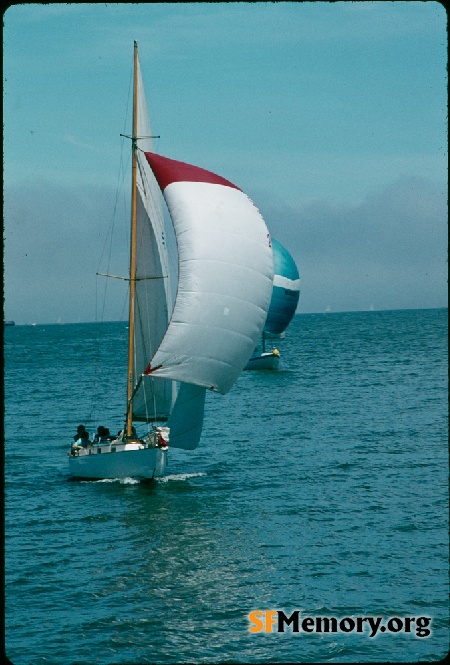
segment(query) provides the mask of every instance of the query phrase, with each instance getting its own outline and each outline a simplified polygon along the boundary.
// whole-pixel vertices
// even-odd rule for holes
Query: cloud
[[[74,136],[68,133],[67,133],[60,137],[60,140],[65,143],[81,148],[84,150],[95,152],[99,152],[100,148],[86,141],[80,141]]]
[[[108,260],[116,274],[127,274],[128,253],[127,230],[123,230],[116,246],[110,243],[108,229],[114,222],[115,190],[102,186],[68,186],[52,184],[42,180],[34,185],[7,187],[5,191],[5,222],[4,231],[5,245],[4,268],[5,294],[5,316],[19,323],[44,323],[90,321],[96,318],[96,301],[106,287],[115,294],[113,308],[105,313],[106,318],[120,319],[126,298],[126,286],[121,281],[95,277],[100,268],[108,270]],[[122,206],[115,216],[129,226],[129,212]]]
[[[296,260],[302,279],[302,295],[300,301],[300,311],[323,311],[328,307],[335,311],[367,309],[372,305],[377,309],[443,307],[447,306],[447,218],[446,189],[419,177],[405,177],[378,191],[369,195],[359,204],[348,204],[321,199],[293,207],[267,201],[262,210],[272,234],[286,246]]]
[[[298,266],[303,281],[299,310],[305,312],[366,310],[372,306],[376,309],[443,307],[447,305],[447,222],[446,189],[420,177],[405,177],[367,196],[358,204],[319,199],[290,206],[264,193],[255,198],[272,234],[290,251]],[[101,301],[106,288],[110,305],[104,312],[105,320],[119,320],[126,314],[127,287],[125,282],[96,277],[96,271],[126,276],[128,272],[128,237],[129,216],[127,191],[115,210],[115,190],[106,186],[81,186],[57,185],[42,181],[33,186],[7,187],[5,193],[5,317],[19,323],[92,321],[101,310]],[[114,225],[116,242],[111,242]]]

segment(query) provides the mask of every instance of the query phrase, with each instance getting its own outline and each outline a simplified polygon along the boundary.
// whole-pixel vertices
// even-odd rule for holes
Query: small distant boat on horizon
[[[13,326],[15,326],[15,322],[11,320],[7,321],[4,321],[4,327]]]
[[[300,293],[300,278],[298,269],[293,258],[285,247],[272,237],[272,245],[274,264],[274,274],[271,300],[267,317],[262,333],[259,347],[254,351],[245,368],[246,370],[267,369],[278,369],[280,361],[280,353],[278,349],[274,348],[269,351],[266,350],[266,340],[276,338],[281,339],[285,337],[285,332],[295,313],[298,304]]]
[[[70,475],[75,478],[94,479],[131,477],[148,479],[164,475],[168,446],[189,450],[196,449],[202,432],[206,391],[210,390],[225,394],[231,389],[250,357],[264,326],[272,294],[273,258],[268,230],[257,208],[242,190],[222,177],[198,167],[161,156],[153,151],[151,131],[135,41],[134,48],[133,105],[132,148],[132,174],[130,256],[129,278],[129,287],[128,360],[124,427],[116,436],[110,436],[107,428],[97,427],[97,435],[92,442],[84,425],[80,425],[68,455]],[[178,271],[172,271],[166,240],[167,236],[161,202],[161,191],[169,210],[178,252]],[[137,435],[134,422],[147,424],[147,434]],[[172,281],[177,277],[175,302],[172,308]]]

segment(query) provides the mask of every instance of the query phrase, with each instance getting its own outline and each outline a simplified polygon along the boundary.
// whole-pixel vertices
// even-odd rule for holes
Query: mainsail
[[[264,332],[275,334],[281,334],[286,329],[295,313],[299,298],[300,292],[300,281],[298,269],[293,258],[283,245],[273,238],[272,239],[274,267],[273,290],[269,309],[264,327]]]
[[[150,377],[143,377],[142,372],[157,349],[167,328],[172,308],[169,272],[169,260],[164,223],[161,192],[142,150],[153,150],[152,134],[140,69],[138,61],[137,66],[138,88],[137,109],[137,204],[136,221],[137,227],[136,260],[135,313],[135,340],[133,370],[133,385],[138,387],[133,397],[133,420],[165,420],[169,415],[173,400],[173,384],[169,382],[156,382]]]

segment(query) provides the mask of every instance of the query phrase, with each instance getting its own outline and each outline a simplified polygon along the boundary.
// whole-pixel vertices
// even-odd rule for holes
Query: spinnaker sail
[[[264,325],[264,333],[280,334],[286,330],[294,315],[298,304],[300,293],[300,276],[295,262],[288,250],[279,242],[272,237],[274,268],[273,287],[271,299],[266,321]]]
[[[273,262],[269,232],[259,211],[250,199],[233,184],[209,171],[147,152],[146,157],[162,189],[173,223],[178,247],[179,275],[176,301],[168,328],[159,348],[143,372],[158,378],[172,379],[215,390],[223,394],[229,391],[244,367],[257,341],[265,322],[272,292]]]

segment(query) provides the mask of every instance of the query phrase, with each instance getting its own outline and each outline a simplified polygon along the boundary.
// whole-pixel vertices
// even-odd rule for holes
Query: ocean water
[[[402,662],[439,660],[448,652],[448,432],[447,309],[296,315],[284,340],[275,340],[283,356],[279,372],[244,372],[228,396],[208,395],[201,446],[193,453],[171,450],[167,475],[151,484],[128,480],[85,482],[69,479],[66,453],[78,423],[94,422],[120,430],[124,405],[126,330],[125,323],[19,326],[5,329],[5,562],[6,654],[15,665],[121,664],[156,663]],[[334,617],[431,618],[429,637],[418,637],[415,631],[351,632],[251,632],[248,614],[257,610],[300,611],[300,617]]]

